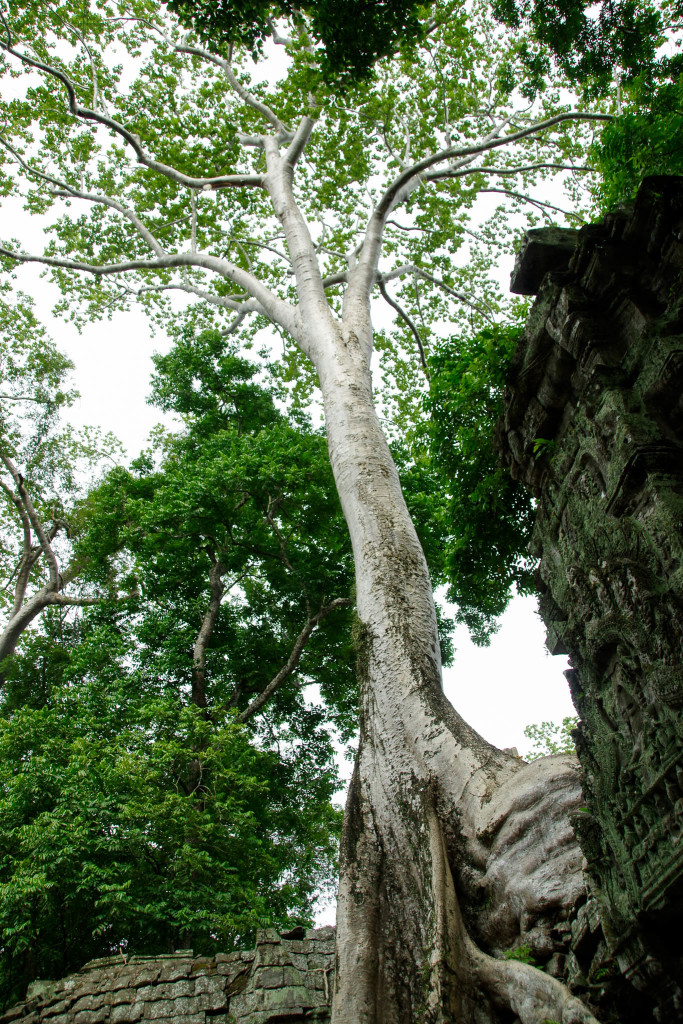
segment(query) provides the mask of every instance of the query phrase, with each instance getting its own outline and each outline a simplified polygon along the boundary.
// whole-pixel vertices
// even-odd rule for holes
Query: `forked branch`
[[[480,142],[466,146],[450,147],[428,155],[401,171],[383,193],[369,220],[359,261],[349,279],[347,301],[365,303],[375,280],[385,225],[392,211],[414,191],[423,181],[429,181],[429,169],[461,158],[469,166],[471,160],[478,155],[533,137],[568,121],[612,121],[612,115],[571,111],[555,115],[504,135],[493,133]],[[453,167],[452,163],[437,175],[452,177],[465,167]]]

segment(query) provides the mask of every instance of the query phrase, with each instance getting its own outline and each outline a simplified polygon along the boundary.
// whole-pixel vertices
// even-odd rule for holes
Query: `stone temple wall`
[[[513,277],[513,290],[537,295],[512,371],[497,442],[512,474],[531,490],[538,501],[532,548],[540,559],[538,584],[550,651],[570,654],[569,685],[580,720],[576,741],[583,774],[585,806],[573,821],[600,910],[600,923],[585,935],[584,954],[601,942],[610,956],[599,970],[635,995],[631,1013],[619,1018],[677,1023],[683,1020],[683,843],[680,838],[683,821],[683,505],[683,178],[646,178],[634,204],[581,231],[530,232]],[[569,980],[577,986],[590,983],[576,956],[569,966]]]
[[[191,1024],[299,1024],[328,1021],[333,978],[334,928],[307,930],[301,928],[282,935],[271,929],[259,931],[255,950],[216,955],[212,957],[194,956],[190,949],[163,956],[133,956],[127,961],[122,955],[95,960],[85,965],[79,972],[58,982],[37,982],[30,986],[26,1001],[0,1015],[0,1024]]]

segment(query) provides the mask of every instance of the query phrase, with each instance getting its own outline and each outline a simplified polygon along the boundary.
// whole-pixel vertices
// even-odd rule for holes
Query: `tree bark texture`
[[[571,757],[547,758],[529,765],[491,746],[461,719],[443,694],[436,617],[426,562],[401,492],[397,473],[373,406],[371,379],[365,347],[354,332],[342,326],[328,344],[321,344],[317,366],[324,398],[331,463],[352,539],[356,566],[361,694],[360,745],[346,808],[337,917],[337,977],[333,1006],[333,1024],[375,1024],[458,1021],[488,1024],[516,1020],[529,1024],[551,1019],[566,1024],[584,1024],[595,1019],[558,981],[525,963],[499,958],[503,951],[522,942],[539,951],[546,949],[552,925],[572,907],[582,891],[581,855],[566,816],[581,800],[576,764]]]

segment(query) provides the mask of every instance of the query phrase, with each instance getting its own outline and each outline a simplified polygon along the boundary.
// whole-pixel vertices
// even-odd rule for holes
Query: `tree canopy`
[[[369,78],[378,59],[395,54],[400,48],[409,49],[433,31],[442,15],[438,4],[408,0],[319,0],[295,5],[288,0],[164,0],[185,26],[195,28],[205,43],[219,48],[238,42],[255,50],[270,36],[275,20],[305,13],[310,41],[321,45],[311,56],[323,77],[329,81]],[[550,72],[550,54],[573,82],[580,82],[593,91],[607,91],[616,73],[628,79],[654,73],[677,74],[680,62],[658,52],[667,31],[683,14],[680,2],[665,4],[628,0],[592,3],[587,0],[558,0],[550,3],[537,0],[494,0],[493,13],[503,24],[514,29],[529,28],[532,36],[519,42],[528,74],[538,82]]]
[[[160,405],[183,412],[184,430],[157,433],[154,446],[127,469],[116,467],[81,500],[74,515],[82,527],[71,534],[73,561],[81,566],[87,611],[67,618],[65,605],[50,606],[37,629],[24,633],[14,656],[5,659],[0,715],[0,932],[3,946],[0,999],[16,1000],[32,977],[66,974],[88,958],[118,949],[147,953],[189,946],[204,952],[251,941],[255,926],[310,921],[314,900],[332,883],[340,814],[330,803],[337,782],[328,722],[346,739],[355,729],[355,692],[348,622],[351,562],[322,437],[276,410],[271,390],[254,382],[255,367],[229,352],[216,331],[181,337],[168,355],[158,357],[153,393]],[[317,707],[304,699],[301,689],[314,680],[320,691]],[[128,590],[124,601],[114,599],[122,586]]]

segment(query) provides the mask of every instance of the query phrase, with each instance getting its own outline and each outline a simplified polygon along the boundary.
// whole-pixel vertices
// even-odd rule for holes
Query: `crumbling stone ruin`
[[[121,955],[91,961],[77,973],[57,982],[37,982],[29,988],[26,1001],[0,1016],[0,1024],[143,1024],[148,1021],[157,1024],[247,1024],[328,1022],[333,975],[334,928],[313,929],[298,928],[281,935],[272,929],[259,931],[255,950],[196,958],[190,949],[163,956],[134,956],[127,960]]]
[[[683,699],[683,178],[654,177],[644,180],[633,208],[619,210],[581,231],[531,231],[512,278],[513,291],[537,295],[512,371],[498,443],[512,474],[530,489],[538,502],[532,549],[540,558],[538,585],[550,652],[570,654],[569,685],[581,721],[575,740],[583,774],[584,807],[573,819],[595,897],[592,928],[573,935],[567,978],[574,988],[607,986],[599,1002],[621,1021],[652,1020],[669,1024],[683,1020],[683,842],[683,781],[681,708]]]

